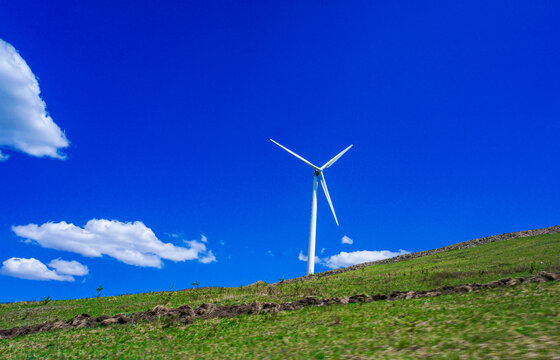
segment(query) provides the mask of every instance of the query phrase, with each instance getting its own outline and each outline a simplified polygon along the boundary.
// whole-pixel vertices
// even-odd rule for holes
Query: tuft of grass
[[[40,301],[41,306],[42,305],[46,305],[51,301],[52,301],[51,297],[50,296],[46,296],[45,298]]]
[[[96,297],[99,298],[100,298],[101,294],[101,291],[104,289],[102,285],[99,285],[96,289],[97,294]]]

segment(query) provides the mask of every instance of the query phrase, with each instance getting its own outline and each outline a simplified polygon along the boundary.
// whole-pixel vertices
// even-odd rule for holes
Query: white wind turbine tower
[[[311,222],[309,240],[308,254],[307,275],[314,274],[315,256],[316,223],[317,215],[317,197],[318,177],[321,177],[321,184],[337,225],[338,226],[338,222],[327,187],[325,178],[322,171],[324,170],[332,165],[346,152],[354,145],[349,146],[322,166],[323,167],[317,167],[307,160],[285,147],[270,138],[270,140],[274,143],[290,153],[310,166],[315,170],[314,174],[312,203],[311,216]]]

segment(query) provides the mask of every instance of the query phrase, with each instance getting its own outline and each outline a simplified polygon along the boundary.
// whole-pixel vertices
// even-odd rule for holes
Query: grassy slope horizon
[[[9,339],[0,340],[0,351],[7,351],[13,357],[64,357],[66,353],[73,357],[136,356],[156,357],[170,354],[197,357],[240,358],[254,347],[253,357],[262,357],[268,346],[275,349],[266,355],[273,358],[286,357],[286,350],[295,345],[304,349],[300,354],[287,357],[324,358],[367,357],[422,357],[434,352],[455,358],[458,343],[471,357],[484,357],[479,345],[486,344],[495,356],[507,354],[508,345],[514,338],[518,342],[512,351],[520,356],[552,357],[557,355],[560,336],[559,325],[560,307],[556,299],[560,292],[560,283],[523,285],[518,287],[428,299],[419,299],[307,309],[275,315],[244,316],[233,319],[198,320],[190,326],[169,326],[163,323],[152,323],[101,328],[57,331]],[[386,293],[396,290],[426,290],[446,285],[492,281],[500,278],[530,275],[542,270],[560,271],[560,233],[499,241],[461,250],[455,250],[389,264],[380,264],[338,274],[293,283],[263,284],[232,288],[211,288],[69,300],[4,304],[0,305],[0,329],[60,319],[65,320],[84,312],[94,316],[141,311],[160,305],[171,307],[188,304],[194,307],[204,303],[228,305],[259,301],[291,301],[306,296],[328,297],[352,295],[358,293]],[[87,353],[83,348],[84,343],[96,343],[97,349]],[[120,353],[119,346],[125,343],[128,352]],[[372,339],[385,342],[382,347]],[[160,339],[151,343],[145,339]],[[229,345],[236,344],[237,350]]]
[[[116,296],[130,295],[132,296],[136,295],[157,293],[168,292],[166,291],[149,291],[147,292],[130,293],[128,292],[120,295],[102,296],[95,296],[82,298],[64,299],[53,299],[48,295],[41,299],[0,302],[0,305],[5,304],[30,303],[40,303],[48,299],[48,301],[57,301],[93,299]],[[548,227],[530,230],[520,231],[513,232],[479,238],[444,246],[439,248],[419,251],[418,252],[410,253],[410,255],[425,253],[425,252],[442,250],[447,251],[446,248],[456,245],[475,240],[484,239],[490,237],[521,233],[530,231],[534,231],[554,228],[558,225]],[[341,269],[327,270],[313,274],[316,276],[330,276],[333,271],[349,269],[350,271],[355,271],[350,269],[363,264],[355,264]],[[193,288],[182,289],[177,291],[199,290],[221,288],[225,289],[229,287],[215,286],[207,286],[199,288],[193,282]],[[278,282],[303,279],[308,280],[308,276],[303,276],[292,279],[282,279]],[[372,263],[372,265],[378,265],[376,261],[363,263],[366,264]],[[392,258],[384,259],[385,260],[389,260]],[[396,258],[400,258],[400,256],[396,256]],[[497,241],[503,241],[502,239]],[[425,256],[424,254],[419,256]],[[404,261],[399,259],[398,261]],[[275,284],[274,282],[269,284]],[[253,285],[250,284],[246,286]]]
[[[293,282],[272,284],[262,283],[237,287],[209,287],[172,291],[154,292],[65,300],[54,300],[28,301],[0,304],[0,328],[33,324],[44,318],[48,321],[57,319],[66,320],[80,313],[87,312],[94,316],[147,310],[157,305],[164,305],[172,307],[188,304],[194,306],[210,302],[220,305],[231,305],[255,301],[292,301],[304,296],[330,297],[335,296],[347,296],[359,293],[388,293],[392,291],[427,290],[445,285],[453,285],[468,282],[483,282],[492,281],[505,276],[525,276],[542,270],[551,271],[560,271],[560,233],[499,241],[461,250],[453,250],[417,258],[386,264],[378,264],[338,274]],[[8,320],[17,316],[5,316],[16,309],[27,313],[18,321]]]

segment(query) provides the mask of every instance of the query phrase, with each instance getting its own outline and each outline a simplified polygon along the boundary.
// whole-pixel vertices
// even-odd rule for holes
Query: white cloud
[[[341,243],[344,244],[351,244],[349,245],[353,244],[353,240],[347,236],[346,235],[342,237]]]
[[[55,270],[48,269],[47,266],[40,261],[34,258],[28,258],[30,259],[13,257],[3,262],[2,268],[0,270],[0,274],[30,280],[44,280],[67,281],[74,282],[74,276],[64,274],[60,274]]]
[[[205,243],[209,240],[203,235],[201,235],[201,243],[195,240],[189,241],[184,241],[191,249],[197,252],[197,257],[199,262],[206,264],[217,261],[214,255],[211,250],[207,250]]]
[[[33,241],[45,248],[74,252],[87,257],[99,257],[106,255],[130,265],[161,268],[163,259],[175,261],[196,260],[205,263],[216,261],[214,255],[206,249],[206,244],[194,240],[185,242],[189,247],[176,246],[170,243],[164,243],[157,238],[152,230],[139,221],[125,223],[114,220],[92,219],[83,228],[63,221],[58,223],[49,222],[42,225],[31,224],[23,226],[13,226],[12,230],[19,236],[29,241]]]
[[[199,262],[206,264],[217,261],[215,256],[214,255],[210,249],[207,254],[203,256],[199,259]]]
[[[38,81],[26,63],[13,46],[0,39],[0,147],[14,149],[38,157],[48,156],[53,158],[64,159],[65,155],[60,153],[59,150],[69,145],[65,135],[53,121],[46,111],[46,103],[41,99]],[[8,156],[0,151],[0,161],[6,161]]]
[[[66,261],[59,258],[51,261],[48,266],[55,269],[57,273],[67,275],[83,276],[88,274],[89,270],[87,266],[83,265],[77,261]]]
[[[397,252],[392,252],[387,250],[375,251],[368,251],[368,250],[349,252],[341,252],[338,254],[323,259],[322,264],[332,269],[349,266],[362,263],[367,262],[385,259],[408,253],[409,252],[401,249]]]
[[[362,251],[346,252],[343,251],[338,254],[323,258],[315,257],[315,263],[320,264],[332,269],[344,267],[367,262],[385,259],[408,253],[408,251],[400,249],[398,252],[392,252],[387,250],[375,251],[364,250]],[[308,257],[304,255],[301,250],[297,258],[301,261],[307,261]]]

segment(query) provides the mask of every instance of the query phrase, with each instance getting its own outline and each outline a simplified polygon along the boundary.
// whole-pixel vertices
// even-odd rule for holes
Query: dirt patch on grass
[[[348,297],[319,299],[314,297],[308,297],[295,301],[282,303],[264,302],[254,302],[245,304],[226,306],[218,306],[214,304],[203,304],[196,308],[185,305],[175,308],[169,308],[159,305],[147,311],[125,314],[119,314],[111,316],[105,315],[94,318],[85,313],[78,315],[67,321],[56,321],[27,326],[16,327],[9,329],[0,329],[0,339],[60,329],[75,329],[153,321],[161,321],[165,324],[181,323],[186,324],[192,323],[196,319],[202,319],[230,317],[246,314],[273,313],[280,311],[289,311],[298,310],[308,306],[326,306],[338,304],[369,302],[385,300],[391,301],[396,300],[464,293],[506,286],[510,287],[518,284],[540,282],[555,281],[560,282],[560,273],[541,272],[537,275],[515,278],[506,278],[482,284],[475,283],[441,287],[436,289],[424,291],[396,291],[386,294],[359,294]]]

